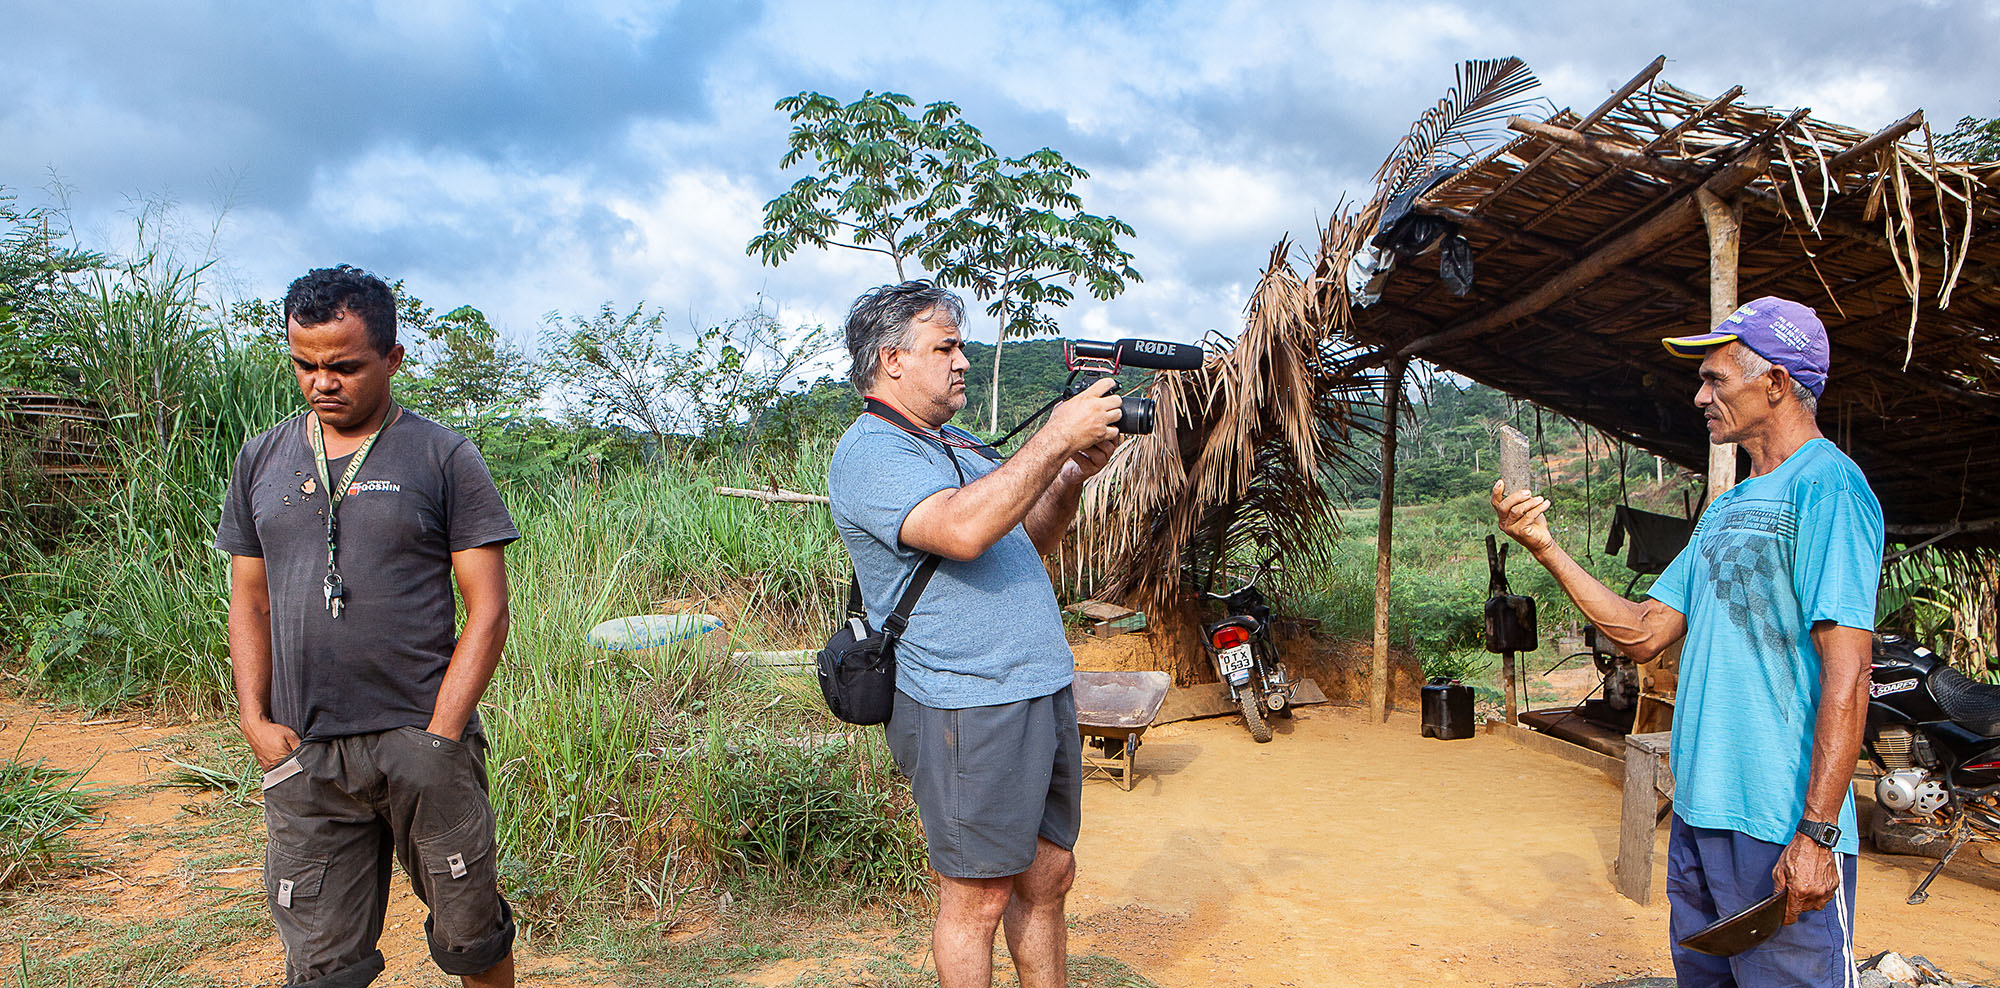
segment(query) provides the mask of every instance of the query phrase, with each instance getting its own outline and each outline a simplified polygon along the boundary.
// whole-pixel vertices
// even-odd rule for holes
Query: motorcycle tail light
[[[1218,649],[1227,649],[1247,643],[1250,635],[1242,627],[1230,626],[1216,630],[1211,637],[1211,644]]]

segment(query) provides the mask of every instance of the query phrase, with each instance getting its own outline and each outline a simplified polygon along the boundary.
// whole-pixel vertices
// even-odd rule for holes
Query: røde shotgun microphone
[[[1110,361],[1114,366],[1166,370],[1193,370],[1201,367],[1205,351],[1198,345],[1154,340],[1127,338],[1112,343],[1076,341],[1072,344],[1074,357],[1089,360]]]
[[[1083,392],[1099,377],[1114,375],[1124,367],[1164,370],[1195,370],[1202,365],[1203,352],[1200,346],[1130,338],[1110,343],[1091,341],[1073,341],[1068,344],[1065,361],[1071,375],[1060,397],[1067,399]],[[1137,396],[1124,396],[1117,426],[1120,432],[1128,434],[1148,434],[1153,432],[1155,404],[1151,399]]]

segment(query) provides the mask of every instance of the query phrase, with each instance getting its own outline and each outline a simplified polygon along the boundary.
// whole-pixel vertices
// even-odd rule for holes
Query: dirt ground
[[[1613,890],[1621,791],[1601,773],[1489,735],[1447,743],[1420,737],[1415,716],[1399,714],[1378,727],[1353,708],[1304,709],[1270,744],[1255,745],[1234,717],[1162,726],[1146,733],[1134,792],[1096,781],[1086,785],[1078,883],[1070,904],[1079,945],[1125,961],[1162,986],[1381,985],[1437,984],[1575,986],[1649,974],[1670,976],[1663,888],[1665,827],[1658,831],[1653,905],[1639,906]],[[1990,920],[2000,894],[1945,875],[1921,908],[1902,903],[1921,872],[1866,855],[1860,865],[1856,950],[1924,954],[1961,979],[2000,979],[2000,945]]]
[[[1315,707],[1279,724],[1274,742],[1256,746],[1233,717],[1160,726],[1145,735],[1134,792],[1099,780],[1086,783],[1078,884],[1070,902],[1074,950],[1120,960],[1159,986],[1583,985],[1669,971],[1663,898],[1639,907],[1611,889],[1620,791],[1600,773],[1492,736],[1451,743],[1422,739],[1410,714],[1373,726],[1352,708]],[[61,767],[88,769],[91,782],[122,787],[80,839],[107,864],[0,907],[0,925],[57,901],[113,923],[157,922],[181,913],[233,910],[238,928],[204,950],[196,936],[173,962],[179,971],[243,985],[276,983],[282,955],[260,912],[256,817],[240,806],[227,826],[189,790],[153,788],[173,773],[178,732],[137,720],[79,726],[76,715],[0,700],[0,745]],[[1863,857],[1856,950],[1922,953],[1963,979],[2000,980],[2000,948],[1990,919],[2000,893],[1950,877],[1940,878],[1927,905],[1912,908],[1901,901],[1920,873],[1910,862]],[[389,985],[449,985],[428,962],[422,938],[422,909],[399,880],[384,941]],[[585,960],[537,953],[522,951],[524,983],[543,985],[622,983],[626,980]],[[826,974],[826,964],[779,961],[750,979],[775,986]],[[26,944],[31,959],[86,950],[73,932]],[[0,940],[0,971],[16,968],[23,943]],[[1654,888],[1663,887],[1664,854],[1658,854]],[[837,983],[878,984],[865,976]]]
[[[84,773],[83,784],[107,792],[95,823],[69,832],[93,863],[85,873],[33,888],[24,897],[15,889],[0,904],[0,929],[16,935],[0,936],[0,970],[20,972],[24,948],[31,968],[46,959],[97,951],[93,964],[134,963],[130,983],[150,983],[181,974],[248,986],[282,984],[283,951],[263,914],[261,812],[252,805],[235,805],[212,791],[165,786],[179,770],[174,761],[192,759],[188,728],[150,724],[139,714],[80,721],[75,712],[55,710],[0,697],[0,751],[21,761]],[[381,943],[389,973],[377,985],[457,985],[431,966],[423,932],[425,911],[398,873]],[[590,963],[545,955],[532,960],[533,984],[559,987],[604,984],[589,973]],[[24,938],[9,928],[9,918],[37,919],[44,935]],[[157,928],[159,935],[120,944],[116,934],[143,925]],[[179,934],[165,964],[154,964],[145,956]],[[47,922],[56,911],[67,917]]]

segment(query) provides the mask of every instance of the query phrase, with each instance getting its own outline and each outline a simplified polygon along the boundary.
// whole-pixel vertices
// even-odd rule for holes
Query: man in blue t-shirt
[[[872,626],[880,628],[927,555],[941,559],[914,606],[896,650],[898,690],[886,736],[898,766],[911,779],[933,866],[942,879],[932,946],[942,988],[990,984],[993,935],[1002,920],[1022,988],[1059,987],[1066,978],[1065,898],[1075,876],[1072,850],[1080,828],[1080,741],[1072,692],[1073,659],[1041,555],[1054,547],[1075,515],[1083,482],[1104,468],[1116,444],[1121,405],[1107,380],[1056,406],[1048,423],[1004,463],[972,435],[945,425],[966,402],[961,300],[927,282],[913,281],[869,291],[854,303],[845,328],[853,383],[868,398],[867,411],[845,432],[830,463],[831,514],[849,551]]]
[[[1853,984],[1852,934],[1856,841],[1850,784],[1862,739],[1884,526],[1879,505],[1857,466],[1820,432],[1814,419],[1829,367],[1826,333],[1811,308],[1767,296],[1745,304],[1710,333],[1662,341],[1676,355],[1702,359],[1696,404],[1704,413],[1711,443],[1738,443],[1751,459],[1750,476],[1708,505],[1687,545],[1639,603],[1625,600],[1589,575],[1552,539],[1546,521],[1547,499],[1495,484],[1491,495],[1503,531],[1531,551],[1597,627],[1636,660],[1645,661],[1683,640],[1671,746],[1675,791],[1668,861],[1670,926],[1678,984],[1685,988],[1716,986],[1843,986]],[[1779,890],[1785,893],[1785,928],[1760,946],[1726,959],[1686,950],[1678,940]]]

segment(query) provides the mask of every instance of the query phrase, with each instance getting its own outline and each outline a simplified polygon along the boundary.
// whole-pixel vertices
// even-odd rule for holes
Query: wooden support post
[[[1672,796],[1672,777],[1668,770],[1669,735],[1665,733],[1627,735],[1622,790],[1621,821],[1618,856],[1614,865],[1614,881],[1618,891],[1641,905],[1650,904],[1655,836],[1659,819],[1659,796]]]
[[[1400,357],[1392,357],[1388,363],[1383,395],[1385,408],[1381,468],[1380,499],[1378,510],[1377,561],[1374,609],[1373,646],[1369,691],[1369,712],[1377,723],[1386,720],[1389,708],[1389,615],[1392,567],[1391,554],[1393,538],[1395,459],[1399,414],[1407,361]]]
[[[1502,669],[1504,693],[1504,709],[1506,721],[1509,725],[1518,725],[1519,704],[1517,694],[1516,657],[1513,651],[1502,652]]]
[[[1718,325],[1737,308],[1738,261],[1741,225],[1741,203],[1733,198],[1725,199],[1704,187],[1696,189],[1696,197],[1707,232],[1710,258],[1710,328]],[[1710,445],[1707,468],[1708,484],[1704,508],[1736,483],[1737,444]]]

